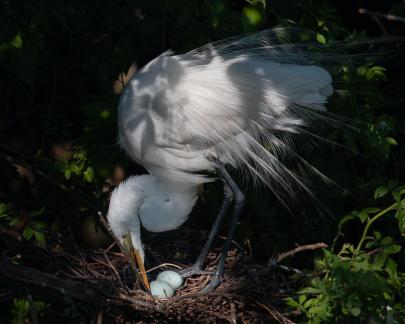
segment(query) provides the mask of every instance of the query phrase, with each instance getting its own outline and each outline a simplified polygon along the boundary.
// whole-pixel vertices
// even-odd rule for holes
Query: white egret
[[[315,64],[317,53],[307,50],[308,44],[295,45],[279,43],[280,30],[269,30],[239,38],[233,38],[211,44],[182,55],[174,55],[170,52],[166,52],[151,61],[133,76],[122,93],[118,108],[119,143],[130,157],[145,167],[150,174],[131,177],[124,181],[113,191],[107,216],[112,230],[118,238],[129,232],[134,246],[140,253],[143,261],[145,257],[141,239],[141,223],[147,231],[158,232],[176,229],[186,221],[197,200],[197,186],[202,183],[215,180],[214,176],[202,175],[202,171],[218,171],[224,185],[224,201],[202,252],[193,266],[180,272],[183,277],[203,272],[203,264],[226,210],[234,202],[233,216],[221,258],[210,283],[203,291],[210,291],[220,283],[225,259],[237,221],[244,205],[244,196],[226,170],[225,165],[243,169],[248,174],[263,182],[280,198],[283,192],[291,193],[293,184],[297,183],[308,191],[303,180],[282,162],[284,157],[295,157],[302,166],[316,171],[294,151],[291,136],[303,132],[307,134],[311,121],[321,118],[327,99],[333,92],[331,75],[323,68]]]

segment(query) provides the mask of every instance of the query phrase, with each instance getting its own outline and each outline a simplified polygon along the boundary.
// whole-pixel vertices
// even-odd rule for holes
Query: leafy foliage
[[[310,323],[322,323],[327,321],[350,322],[356,322],[363,323],[371,319],[376,322],[398,323],[403,322],[405,314],[403,308],[405,278],[403,273],[399,272],[395,257],[401,250],[401,246],[390,236],[383,237],[379,231],[374,231],[373,236],[368,236],[369,227],[381,217],[394,215],[397,219],[401,235],[404,235],[400,216],[405,208],[405,192],[402,185],[391,190],[395,203],[383,210],[371,207],[359,211],[355,211],[343,218],[338,225],[340,234],[343,226],[356,219],[365,225],[363,234],[356,248],[351,243],[345,243],[337,254],[333,254],[333,249],[323,251],[323,257],[315,261],[315,277],[303,288],[298,293],[298,299],[287,297],[287,304],[304,313]],[[382,187],[378,187],[375,192],[375,196],[382,196]],[[364,242],[366,250],[362,250]]]

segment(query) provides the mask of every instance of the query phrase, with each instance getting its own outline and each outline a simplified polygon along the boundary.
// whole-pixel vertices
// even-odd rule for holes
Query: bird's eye
[[[168,198],[166,198],[165,201],[168,202],[171,200]]]

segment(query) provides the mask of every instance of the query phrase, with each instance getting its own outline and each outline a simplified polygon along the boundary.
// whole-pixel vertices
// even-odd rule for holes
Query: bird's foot
[[[213,272],[211,271],[207,271],[202,269],[201,266],[195,265],[194,263],[194,265],[185,269],[178,271],[178,273],[182,278],[186,278],[195,275],[202,275],[213,274]]]
[[[221,284],[222,280],[222,276],[215,273],[212,278],[209,284],[203,288],[200,292],[200,293],[205,294],[212,292],[214,290]]]
[[[195,275],[212,275],[212,277],[209,284],[203,288],[200,292],[200,293],[205,294],[212,292],[214,290],[221,284],[222,280],[222,274],[221,274],[217,271],[207,271],[202,269],[202,267],[197,264],[192,265],[194,266],[189,267],[178,272],[182,278],[186,278]]]

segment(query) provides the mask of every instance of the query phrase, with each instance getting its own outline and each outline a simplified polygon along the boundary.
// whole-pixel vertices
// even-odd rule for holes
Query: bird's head
[[[152,232],[162,232],[175,229],[184,223],[187,219],[197,199],[197,192],[196,187],[172,182],[163,182],[151,175],[131,176],[124,181],[113,191],[110,202],[107,218],[114,235],[123,243],[124,237],[129,234],[132,242],[133,248],[138,251],[143,261],[145,260],[145,255],[141,240],[141,230],[140,225],[142,224],[145,229]]]
[[[133,247],[138,251],[143,261],[144,259],[144,250],[141,242],[140,227],[139,210],[143,203],[144,198],[144,190],[142,187],[142,181],[141,177],[137,177],[133,176],[125,180],[113,191],[111,196],[107,218],[110,225],[111,229],[118,240],[124,245],[124,239],[129,233]]]

